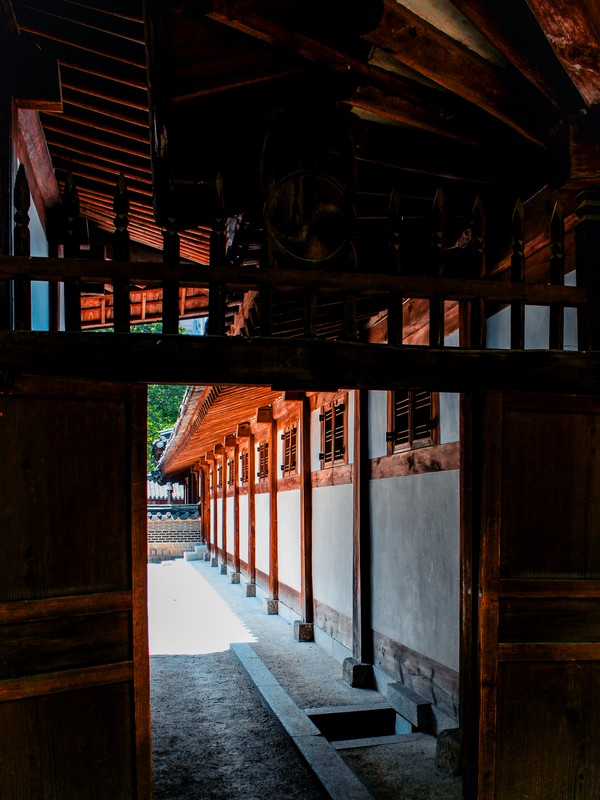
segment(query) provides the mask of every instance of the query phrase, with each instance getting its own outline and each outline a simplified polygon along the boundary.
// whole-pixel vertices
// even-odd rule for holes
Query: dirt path
[[[152,656],[151,664],[154,782],[154,800],[227,800],[232,797],[250,800],[325,800],[326,796],[277,722],[261,704],[231,650],[225,652],[193,656]]]

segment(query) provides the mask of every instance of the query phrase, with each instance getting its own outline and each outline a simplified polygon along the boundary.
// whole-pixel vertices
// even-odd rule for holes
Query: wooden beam
[[[110,334],[27,332],[0,331],[0,369],[28,373],[132,382],[215,385],[276,386],[306,391],[330,390],[332,386],[346,388],[388,389],[417,386],[436,391],[462,392],[482,388],[586,394],[600,394],[600,353],[532,351],[438,349],[349,342],[223,337],[216,338],[145,334]]]
[[[535,39],[539,29],[527,8],[521,14],[519,7],[509,2],[493,8],[487,0],[453,0],[453,3],[464,15],[507,60],[556,107],[560,105],[563,93],[560,89],[557,72],[545,59],[531,57],[531,52],[537,52]]]
[[[358,59],[344,52],[288,28],[249,10],[246,3],[235,0],[218,0],[207,15],[212,19],[262,41],[311,61],[326,65],[336,72],[356,75],[365,87],[377,87],[380,91],[380,103],[383,97],[387,98],[395,118],[412,126],[432,131],[444,136],[474,142],[472,120],[459,120],[461,106],[437,91]],[[373,97],[372,93],[363,90],[346,102],[364,108],[367,103],[377,113],[369,99]]]
[[[520,77],[517,72],[497,67],[435,27],[394,0],[384,0],[384,15],[376,30],[365,36],[368,41],[392,54],[397,60],[465,100],[484,110],[530,140],[541,144],[549,120],[548,107],[543,97]]]
[[[600,101],[600,12],[597,4],[588,0],[527,0],[529,6],[536,17],[541,28],[568,75],[588,106],[592,106]]]

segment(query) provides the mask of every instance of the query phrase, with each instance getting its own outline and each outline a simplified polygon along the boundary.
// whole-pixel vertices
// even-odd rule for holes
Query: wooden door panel
[[[53,796],[62,800],[144,800],[150,796],[149,696],[146,606],[145,460],[145,390],[139,387],[95,382],[22,377],[8,394],[0,394],[0,615],[0,783],[3,800],[34,800]]]
[[[477,797],[481,800],[591,800],[600,796],[600,713],[597,701],[600,676],[600,446],[600,398],[489,393],[484,400],[479,574],[478,635],[478,691],[479,713]]]

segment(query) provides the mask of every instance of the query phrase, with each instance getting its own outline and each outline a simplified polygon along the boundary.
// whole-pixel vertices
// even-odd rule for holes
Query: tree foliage
[[[158,437],[158,432],[175,424],[186,387],[178,385],[149,385],[148,390],[148,472],[156,468],[156,462],[151,453],[151,445]]]

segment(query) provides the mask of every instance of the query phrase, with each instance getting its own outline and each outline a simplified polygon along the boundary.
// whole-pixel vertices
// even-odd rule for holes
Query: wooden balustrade
[[[437,191],[432,205],[429,254],[423,275],[406,274],[401,256],[402,245],[397,197],[393,192],[390,205],[390,249],[393,253],[394,271],[385,263],[380,273],[258,268],[227,264],[226,217],[222,178],[216,177],[210,266],[180,264],[178,225],[174,211],[167,210],[163,242],[163,264],[129,261],[130,241],[128,227],[129,197],[124,174],[119,175],[114,197],[113,261],[80,258],[80,219],[78,191],[72,176],[67,176],[63,198],[64,221],[63,234],[64,258],[29,258],[29,193],[24,171],[20,168],[15,189],[15,256],[0,258],[0,281],[14,280],[14,328],[24,330],[31,329],[31,280],[64,283],[66,331],[82,330],[81,289],[96,285],[103,300],[103,321],[119,333],[130,332],[134,302],[144,305],[146,292],[158,292],[152,303],[161,309],[163,334],[176,334],[186,307],[186,295],[202,298],[195,307],[208,314],[207,335],[218,337],[232,334],[226,322],[237,297],[253,291],[259,316],[248,335],[300,337],[309,340],[321,337],[359,341],[362,320],[369,316],[387,317],[387,342],[392,345],[411,344],[406,334],[406,301],[419,302],[428,325],[427,347],[443,349],[448,331],[447,310],[459,306],[458,320],[449,326],[459,330],[459,347],[481,350],[486,347],[486,309],[507,306],[510,310],[510,349],[525,349],[525,306],[549,306],[549,349],[563,349],[565,308],[578,310],[579,349],[600,349],[598,315],[593,313],[599,292],[590,254],[598,236],[595,214],[596,198],[587,196],[582,201],[577,263],[582,276],[581,286],[564,286],[564,224],[560,207],[555,205],[550,222],[549,284],[525,284],[524,208],[518,199],[511,220],[512,250],[509,273],[491,278],[486,257],[486,218],[481,198],[475,200],[463,257],[465,277],[450,277],[446,260],[446,204],[442,191]],[[112,286],[112,311],[110,294],[104,294],[104,285]]]

